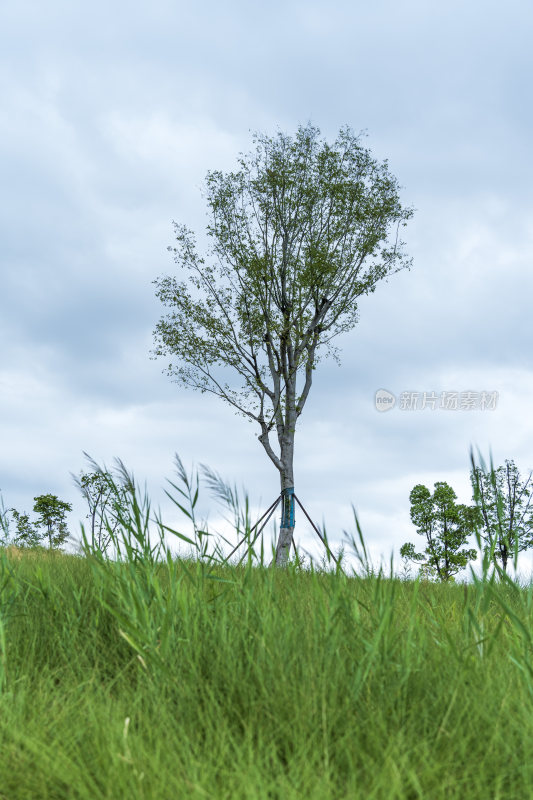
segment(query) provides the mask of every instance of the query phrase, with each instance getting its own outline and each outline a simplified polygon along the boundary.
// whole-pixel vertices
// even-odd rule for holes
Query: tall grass
[[[370,566],[361,530],[347,545],[359,555],[358,574],[290,564],[287,570],[270,569],[260,543],[243,563],[228,563],[196,513],[199,489],[198,476],[185,474],[177,463],[179,480],[169,493],[192,524],[191,536],[166,526],[122,465],[118,476],[129,489],[110,557],[85,536],[82,557],[56,553],[0,553],[0,798],[266,798],[398,798],[533,798],[533,721],[532,620],[533,590],[494,570],[486,557],[482,572],[467,585],[404,581]],[[168,542],[171,536],[189,546],[195,558],[176,558]],[[243,537],[251,530],[245,508],[239,517]]]

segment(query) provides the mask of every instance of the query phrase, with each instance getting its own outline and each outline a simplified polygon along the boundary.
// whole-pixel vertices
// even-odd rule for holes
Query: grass
[[[268,568],[261,557],[240,565],[225,563],[208,551],[205,534],[194,523],[196,559],[177,559],[165,543],[163,522],[156,520],[155,535],[148,541],[149,505],[131,482],[129,507],[124,509],[113,560],[86,539],[83,557],[54,552],[0,552],[0,799],[203,798],[357,799],[533,798],[533,697],[532,638],[533,589],[492,573],[486,561],[483,575],[467,585],[405,581],[366,569],[359,576],[291,565],[284,571]],[[194,515],[195,491],[186,491],[185,513]]]

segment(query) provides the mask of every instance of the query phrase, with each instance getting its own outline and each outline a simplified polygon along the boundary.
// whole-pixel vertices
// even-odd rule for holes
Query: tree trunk
[[[275,562],[276,566],[286,567],[288,561],[291,547],[293,541],[295,514],[294,513],[294,483],[293,466],[294,440],[292,438],[283,449],[282,458],[283,471],[280,474],[281,479],[282,505],[282,516],[280,530],[276,550]]]
[[[508,554],[507,547],[504,547],[501,553],[503,571],[506,575],[508,559]]]

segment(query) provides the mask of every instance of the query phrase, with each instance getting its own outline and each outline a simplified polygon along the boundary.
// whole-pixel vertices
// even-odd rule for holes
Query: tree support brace
[[[262,526],[257,531],[253,539],[249,544],[249,548],[251,548],[266,525],[280,502],[282,495],[280,495],[271,505],[262,516],[250,530],[250,534],[259,524],[266,516],[266,518]],[[229,555],[226,560],[229,560],[238,549],[249,537],[248,533],[236,546]],[[238,563],[240,564],[244,557],[243,555]]]
[[[300,501],[295,494],[294,497],[304,513],[313,528],[326,548],[327,553],[331,556],[337,566],[340,564],[330,549],[326,539],[322,535],[317,527],[313,522],[305,509]]]
[[[339,567],[339,562],[331,550],[327,541],[318,528],[313,522],[299,499],[294,492],[294,487],[287,487],[271,505],[250,530],[250,535],[255,528],[264,520],[263,524],[258,529],[254,537],[249,543],[249,548],[253,547],[255,542],[267,524],[278,505],[282,500],[282,516],[281,527],[294,527],[295,516],[294,513],[294,501],[296,500],[314,530],[320,539],[328,554]],[[227,557],[228,561],[243,543],[250,539],[248,533],[236,546]],[[292,543],[296,552],[296,546],[293,538]],[[238,563],[240,564],[245,556],[243,555]]]

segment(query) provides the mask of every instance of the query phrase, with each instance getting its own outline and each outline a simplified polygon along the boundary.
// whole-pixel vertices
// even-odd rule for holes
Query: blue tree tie
[[[294,487],[289,487],[282,490],[282,509],[281,528],[294,528],[295,522]]]

